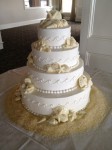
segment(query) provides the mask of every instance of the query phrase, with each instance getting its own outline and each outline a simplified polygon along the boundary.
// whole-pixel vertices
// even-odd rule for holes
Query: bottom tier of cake
[[[52,113],[52,109],[58,106],[63,106],[69,110],[73,110],[73,111],[77,112],[85,108],[87,105],[89,101],[89,97],[91,88],[89,87],[84,90],[77,89],[69,93],[55,95],[47,94],[40,93],[35,91],[35,92],[25,95],[23,95],[23,97],[22,102],[26,109],[27,109],[31,112],[36,115],[40,114],[41,115],[50,115]]]
[[[41,115],[48,115],[52,114],[53,110],[53,108],[56,108],[58,106],[62,106],[70,110],[77,112],[84,109],[87,105],[89,102],[90,93],[91,89],[91,86],[86,87],[85,89],[81,89],[81,88],[77,86],[77,88],[72,91],[65,93],[60,94],[56,94],[42,93],[37,91],[39,90],[35,90],[31,93],[25,94],[25,93],[21,91],[22,95],[22,102],[25,108],[29,110],[31,112],[36,115],[40,114]],[[89,78],[89,76],[90,75],[86,74],[87,78]]]

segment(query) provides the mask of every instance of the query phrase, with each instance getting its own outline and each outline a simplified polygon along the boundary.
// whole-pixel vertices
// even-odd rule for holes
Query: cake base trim
[[[46,122],[40,124],[36,123],[44,117],[45,116],[39,116],[41,115],[36,116],[31,113],[25,109],[21,102],[22,101],[15,101],[14,96],[15,90],[18,88],[16,87],[15,87],[10,90],[9,90],[5,103],[5,110],[7,115],[9,119],[17,125],[24,128],[29,131],[34,132],[43,136],[45,136],[53,138],[53,137],[56,138],[69,135],[71,133],[77,133],[86,131],[92,128],[96,127],[103,121],[110,109],[107,102],[106,98],[103,94],[97,87],[93,86],[91,92],[90,98],[90,102],[86,108],[85,111],[86,112],[84,116],[83,115],[81,116],[79,115],[75,121],[71,122],[62,123],[58,125],[54,126],[51,125]]]

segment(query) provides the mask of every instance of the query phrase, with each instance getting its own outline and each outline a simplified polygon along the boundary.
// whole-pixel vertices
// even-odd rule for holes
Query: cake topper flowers
[[[40,27],[43,28],[57,28],[68,27],[69,26],[67,21],[64,19],[62,19],[62,16],[60,11],[54,10],[50,10],[52,11],[47,12],[47,18],[46,19],[41,21],[40,23]]]
[[[60,11],[55,10],[52,10],[48,12],[47,10],[47,19],[58,19],[58,20],[62,19],[62,16]]]

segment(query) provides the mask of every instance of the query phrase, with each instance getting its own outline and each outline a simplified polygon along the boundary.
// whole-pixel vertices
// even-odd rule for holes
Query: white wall
[[[82,12],[83,10],[82,17],[81,29],[80,46],[80,53],[83,58],[85,58],[85,64],[89,65],[92,69],[92,67],[97,68],[104,71],[112,73],[112,18],[112,0],[83,0],[83,7]]]
[[[24,4],[24,0],[0,0],[0,25],[13,23],[25,21],[38,19],[45,18],[46,16],[46,9],[44,8],[39,8],[29,9],[25,9]]]

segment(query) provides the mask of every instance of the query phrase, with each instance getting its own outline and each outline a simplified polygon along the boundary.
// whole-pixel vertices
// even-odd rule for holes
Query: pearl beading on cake
[[[49,47],[53,50],[54,49],[58,49],[58,50],[62,48],[62,46],[51,46]]]
[[[37,89],[36,90],[41,93],[52,94],[60,94],[70,92],[76,89],[78,87],[74,87],[72,88],[58,91],[51,91],[47,90]]]

